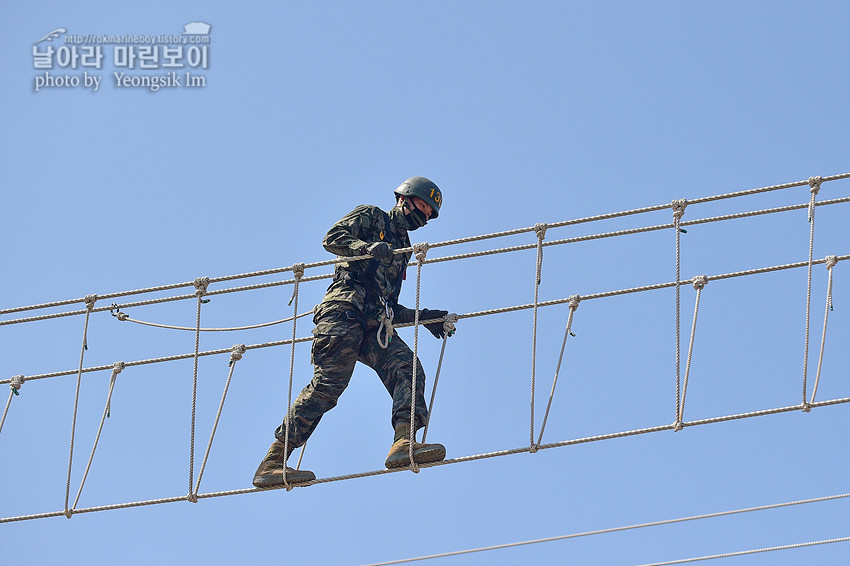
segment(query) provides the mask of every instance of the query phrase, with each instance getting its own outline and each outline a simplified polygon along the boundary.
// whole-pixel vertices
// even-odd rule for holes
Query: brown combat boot
[[[284,485],[284,466],[289,454],[284,457],[284,443],[276,439],[272,444],[265,458],[258,467],[252,482],[255,487],[264,488]],[[308,482],[316,479],[314,472],[303,470],[296,470],[286,466],[286,479],[289,484],[298,484]],[[290,455],[293,449],[291,446],[289,451]]]
[[[384,465],[389,469],[406,466],[410,466],[409,450],[410,444],[409,440],[410,434],[410,428],[409,423],[399,423],[396,427],[395,431],[394,442],[391,447]],[[440,444],[426,444],[414,442],[413,451],[413,456],[416,463],[426,463],[444,460],[446,455],[446,450],[444,446]]]

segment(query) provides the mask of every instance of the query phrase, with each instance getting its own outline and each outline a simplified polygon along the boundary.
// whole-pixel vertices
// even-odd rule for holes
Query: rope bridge
[[[824,183],[850,178],[848,173],[687,200],[681,199],[659,205],[433,243],[419,243],[394,253],[412,252],[416,259],[409,264],[416,267],[416,295],[415,322],[393,326],[414,328],[413,354],[415,371],[418,354],[418,331],[423,324],[443,323],[445,331],[429,406],[430,417],[447,342],[456,324],[466,319],[530,310],[533,314],[530,378],[530,421],[529,444],[519,447],[418,465],[411,456],[409,468],[383,469],[322,478],[297,485],[301,487],[446,465],[664,431],[673,431],[716,423],[848,403],[850,397],[817,401],[832,295],[834,269],[838,262],[850,259],[850,252],[815,259],[813,253],[816,208],[850,203],[850,196],[817,201],[817,194]],[[221,277],[199,277],[192,281],[0,310],[0,317],[81,305],[84,308],[0,320],[0,326],[22,324],[64,317],[83,316],[83,334],[78,367],[72,369],[0,379],[0,384],[9,384],[11,389],[0,423],[1,433],[12,402],[26,382],[77,375],[64,508],[56,511],[0,518],[1,523],[93,512],[251,493],[269,489],[252,488],[202,493],[200,487],[233,374],[242,357],[257,349],[290,346],[290,368],[287,407],[291,405],[295,344],[311,341],[313,336],[297,337],[297,321],[314,311],[298,312],[300,284],[332,278],[332,273],[305,276],[306,271],[352,261],[352,257],[336,259]],[[547,443],[543,439],[573,321],[581,302],[670,288],[675,290],[675,402],[672,422],[657,426]],[[807,270],[804,354],[800,402],[792,405],[690,421],[685,419],[685,404],[701,296],[710,282],[803,268]],[[194,359],[191,415],[189,433],[188,493],[172,497],[89,507],[77,507],[95,454],[119,374],[133,367],[187,359]],[[542,301],[538,299],[544,248],[655,231],[670,231],[675,241],[675,278],[671,281]],[[806,209],[810,225],[808,258],[798,262],[681,279],[681,235],[691,226]],[[454,314],[435,320],[420,320],[419,300],[423,265],[525,251],[536,250],[532,303]],[[90,316],[108,311],[118,321],[196,333],[194,352],[104,365],[84,367]],[[212,296],[292,285],[292,316],[260,324],[219,328],[201,327],[202,308]],[[72,503],[70,497],[80,387],[83,374],[111,370],[106,404],[83,477]],[[568,316],[550,394],[538,432],[535,436],[535,404],[537,359],[538,309],[567,304]],[[200,468],[195,472],[195,421],[199,357],[229,355],[229,372]],[[784,189],[809,186],[809,201],[799,204],[711,217],[684,220],[685,212],[696,205]],[[672,211],[672,222],[560,239],[545,240],[548,232],[553,229],[665,210]],[[255,344],[237,344],[230,348],[201,351],[199,333],[237,331],[291,323],[291,338]],[[828,273],[823,326],[814,383],[809,393],[809,366],[812,282],[813,268],[824,265]],[[132,318],[124,309],[187,300],[196,301],[195,326],[176,326]],[[524,234],[535,234],[534,242],[519,245],[431,258],[426,255],[433,249]],[[681,287],[690,285],[695,289],[694,312],[682,372]],[[291,279],[212,289],[216,284],[292,272]],[[405,560],[401,562],[511,546],[503,545]],[[143,295],[186,289],[190,291],[167,297],[147,298]],[[391,334],[392,319],[378,327]],[[666,523],[661,522],[608,530],[612,531]],[[843,538],[804,545],[847,541]],[[598,534],[594,532],[543,540]],[[848,497],[844,494],[809,501]],[[289,490],[295,486],[285,484],[282,488]]]

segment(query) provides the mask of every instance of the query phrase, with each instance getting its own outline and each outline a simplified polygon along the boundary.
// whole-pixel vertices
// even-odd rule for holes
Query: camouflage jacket
[[[323,246],[327,251],[342,257],[364,257],[369,259],[340,263],[335,266],[334,282],[329,286],[316,317],[330,310],[348,309],[350,305],[367,316],[372,316],[381,309],[381,297],[392,306],[396,305],[411,253],[394,254],[391,259],[381,260],[368,257],[366,249],[370,243],[385,241],[394,249],[409,247],[408,222],[399,208],[394,208],[388,213],[375,206],[360,205],[337,222],[324,237]]]

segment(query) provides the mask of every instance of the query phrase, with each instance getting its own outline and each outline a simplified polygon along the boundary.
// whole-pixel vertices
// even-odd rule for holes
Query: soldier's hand
[[[376,242],[369,245],[365,248],[367,253],[373,257],[380,260],[389,259],[392,257],[393,253],[391,246],[385,242]]]
[[[420,309],[420,320],[425,320],[440,319],[448,315],[448,311],[441,310]],[[443,338],[445,334],[443,323],[443,321],[425,324],[425,328],[434,336],[439,339]]]

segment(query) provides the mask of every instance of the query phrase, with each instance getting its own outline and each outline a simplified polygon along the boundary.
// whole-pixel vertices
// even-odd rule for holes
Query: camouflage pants
[[[324,413],[335,407],[340,396],[348,385],[357,361],[364,363],[376,372],[392,398],[392,425],[410,421],[412,364],[413,352],[395,332],[386,349],[380,348],[376,335],[378,322],[370,317],[364,325],[359,318],[359,313],[338,310],[323,313],[315,320],[314,339],[312,346],[313,379],[300,393],[287,414],[284,421],[275,431],[275,436],[282,442],[285,438],[285,425],[289,423],[289,446],[296,447],[303,445],[315,429]],[[427,410],[424,398],[425,376],[421,363],[417,360],[416,428],[424,427],[427,416]]]

